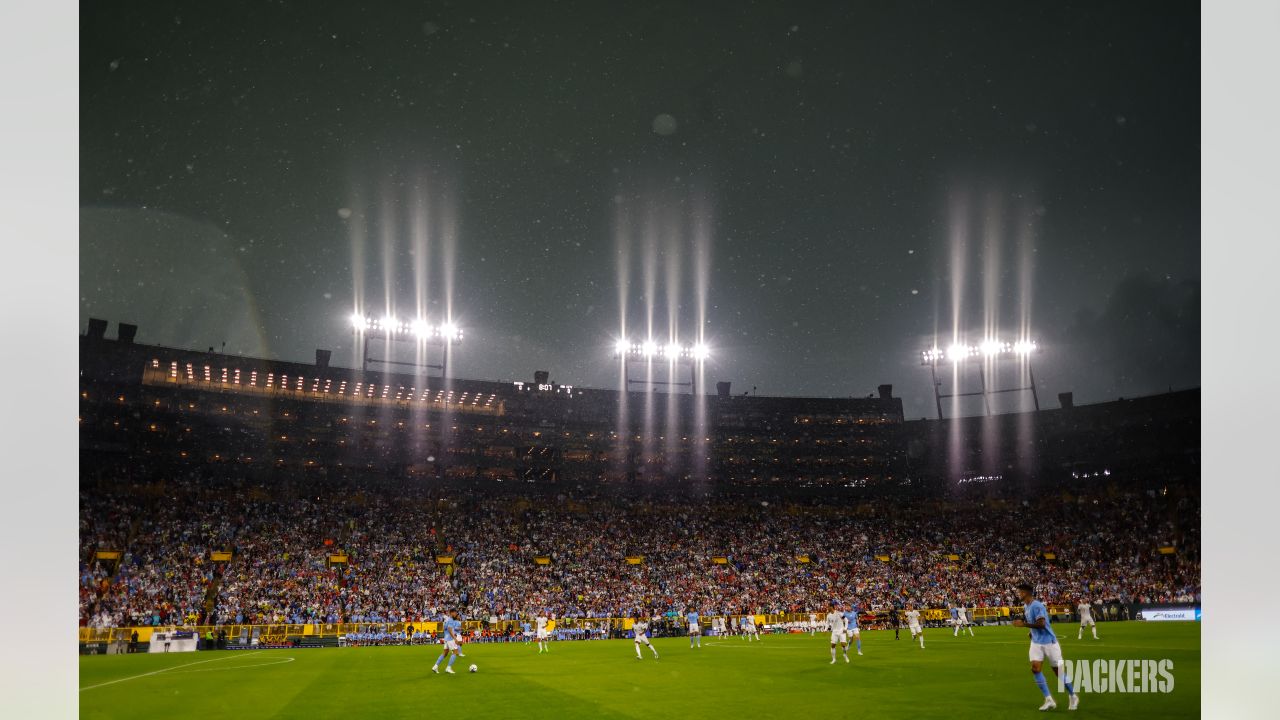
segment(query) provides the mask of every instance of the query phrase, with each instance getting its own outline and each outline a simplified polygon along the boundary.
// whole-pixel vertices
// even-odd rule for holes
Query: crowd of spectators
[[[1050,603],[1199,601],[1199,497],[1190,491],[1128,491],[1102,486],[1087,494],[1041,493],[1031,498],[881,498],[833,495],[801,498],[728,492],[689,493],[566,488],[464,489],[414,481],[262,482],[190,475],[157,479],[153,473],[144,480],[126,476],[92,483],[81,492],[80,623],[108,627],[186,622],[245,623],[417,622],[450,608],[471,619],[512,620],[548,612],[562,618],[631,616],[696,608],[705,613],[814,612],[838,598],[872,610],[897,604],[921,607],[1015,605],[1013,584],[1029,580]],[[123,552],[118,565],[93,559],[103,548]],[[231,551],[230,562],[211,562],[213,551]]]

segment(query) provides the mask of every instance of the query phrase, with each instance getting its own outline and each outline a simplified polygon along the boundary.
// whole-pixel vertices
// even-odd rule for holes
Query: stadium
[[[76,167],[16,171],[20,190],[53,173],[78,191],[78,209],[12,200],[6,312],[7,472],[4,619],[78,637],[10,642],[16,661],[0,677],[18,689],[5,717],[185,718],[934,718],[995,720],[1051,713],[1128,720],[1199,717],[1202,704],[1242,707],[1262,688],[1269,603],[1270,514],[1264,479],[1271,460],[1236,472],[1214,464],[1266,449],[1274,384],[1266,380],[1271,304],[1253,298],[1276,263],[1265,232],[1203,232],[1201,163],[1260,173],[1221,218],[1265,211],[1274,173],[1258,151],[1227,158],[1203,143],[1196,82],[1206,86],[1197,5],[754,2],[375,2],[128,3],[82,3],[69,52],[35,41],[32,25],[13,19],[15,56],[17,151],[65,124],[76,132]],[[1264,252],[1232,252],[1217,270],[1229,277],[1230,322],[1202,323],[1202,251],[1257,237]],[[48,122],[30,120],[27,101],[48,95],[31,70],[73,64],[76,103]],[[1220,100],[1236,137],[1273,125],[1257,106]],[[1202,346],[1227,356],[1235,391],[1202,380]],[[40,270],[75,267],[75,296],[44,282]],[[1229,514],[1231,533],[1211,533],[1214,508]],[[1226,534],[1243,548],[1224,557],[1213,539]],[[1219,597],[1258,613],[1241,619]],[[41,654],[67,667],[44,673]]]
[[[1127,694],[1084,695],[1083,708],[1111,717],[1190,717],[1199,704],[1199,390],[1078,406],[1064,393],[1057,408],[1002,415],[907,421],[890,384],[862,399],[738,396],[722,381],[716,393],[598,390],[558,384],[536,370],[527,382],[495,382],[335,367],[323,349],[306,365],[138,344],[134,325],[91,320],[80,340],[80,606],[81,706],[83,716],[311,716],[403,716],[423,704],[467,701],[481,713],[586,717],[631,715],[755,716],[761,703],[801,701],[815,712],[848,713],[847,689],[857,688],[859,713],[1013,717],[1034,707],[1035,688],[1020,684],[1023,606],[1015,587],[1031,582],[1057,627],[1068,661],[1169,660],[1176,678],[1165,691]],[[443,640],[456,631],[465,674],[435,676]],[[865,634],[830,644],[832,604]],[[706,703],[688,708],[680,698],[691,687]]]

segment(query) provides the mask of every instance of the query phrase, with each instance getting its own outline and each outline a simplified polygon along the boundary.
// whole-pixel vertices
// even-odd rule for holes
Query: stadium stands
[[[441,381],[179,351],[85,337],[81,357],[80,621],[94,628],[131,625],[415,622],[460,605],[468,618],[512,619],[539,610],[567,617],[613,617],[651,610],[665,613],[690,604],[721,613],[809,611],[839,596],[876,608],[899,602],[938,608],[955,599],[977,606],[1012,604],[1012,584],[1029,578],[1049,601],[1179,601],[1199,598],[1198,392],[994,418],[904,423],[900,399],[888,397],[850,399],[668,396],[458,380],[437,388]],[[651,437],[638,430],[646,403],[674,402],[681,435]],[[705,416],[701,437],[688,432]]]

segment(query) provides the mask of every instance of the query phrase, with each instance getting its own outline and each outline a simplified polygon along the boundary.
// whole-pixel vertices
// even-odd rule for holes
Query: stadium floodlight
[[[428,318],[399,319],[389,314],[379,317],[361,315],[357,313],[349,318],[356,336],[357,348],[362,360],[362,369],[366,370],[370,361],[396,365],[412,365],[440,370],[443,377],[447,361],[448,349],[444,353],[445,357],[437,364],[408,363],[388,359],[376,360],[367,356],[367,344],[370,339],[379,338],[391,341],[446,346],[461,342],[463,338],[463,330],[457,323],[449,321],[439,325],[432,324]]]
[[[984,357],[993,359],[1003,356],[1027,356],[1040,350],[1039,345],[1033,341],[1024,340],[1013,343],[989,338],[978,345],[953,344],[944,351],[935,347],[921,352],[921,365],[930,365],[945,361],[960,363],[969,358]]]
[[[1031,355],[1040,351],[1040,347],[1035,341],[1023,338],[1014,343],[989,337],[976,345],[954,343],[944,351],[936,347],[921,351],[921,365],[931,367],[938,417],[942,419],[942,399],[982,395],[988,416],[991,412],[989,395],[1011,392],[1030,391],[1037,411],[1039,404],[1030,362]],[[981,358],[985,361],[969,365],[976,368],[982,387],[980,391],[942,395],[936,367],[945,360],[955,364],[958,374],[962,363],[969,358]],[[986,375],[989,363],[999,359],[1010,357],[1021,360],[1027,372],[1028,384],[1024,386],[999,389],[989,388]]]
[[[993,356],[999,354],[1008,348],[1008,344],[992,339],[988,339],[982,343],[981,348],[982,355]]]
[[[640,342],[634,342],[625,338],[615,340],[613,344],[614,356],[628,360],[651,360],[655,358],[661,358],[673,361],[701,363],[709,359],[711,352],[708,346],[702,343],[687,346],[674,342],[665,344],[661,344],[651,339]]]

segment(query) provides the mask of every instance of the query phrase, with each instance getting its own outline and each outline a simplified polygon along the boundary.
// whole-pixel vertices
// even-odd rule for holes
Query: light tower
[[[1040,351],[1040,346],[1034,341],[1025,339],[1014,342],[1005,342],[990,338],[977,345],[955,344],[944,350],[935,347],[921,352],[921,365],[930,367],[938,418],[943,419],[942,398],[982,396],[986,415],[991,415],[990,396],[994,394],[1030,391],[1036,412],[1039,410],[1038,397],[1031,365],[1031,356]],[[1013,357],[1026,363],[1029,385],[1007,388],[989,388],[986,377],[986,364]],[[966,365],[976,366],[980,383],[980,391],[941,393],[941,383],[937,374],[938,365],[945,362],[952,363],[956,368],[958,380]]]
[[[350,319],[355,337],[356,346],[361,358],[361,370],[366,371],[369,363],[374,362],[389,365],[400,365],[439,370],[443,378],[446,373],[450,346],[462,341],[463,333],[460,327],[451,321],[433,325],[424,318],[408,321],[389,316],[378,318],[355,314]],[[440,347],[441,357],[439,364],[397,361],[387,358],[373,358],[368,356],[368,341],[372,338],[396,342],[415,343],[420,347]]]
[[[663,344],[652,339],[637,341],[622,339],[615,342],[614,355],[623,364],[624,382],[624,391],[630,391],[632,384],[648,386],[688,387],[693,395],[699,391],[697,379],[710,356],[710,349],[704,344],[683,345],[673,342]],[[669,366],[668,381],[652,380],[652,369],[660,363]],[[690,371],[690,381],[684,382],[674,380],[676,366],[688,366]],[[642,379],[633,379],[630,373],[632,364],[645,364],[646,376]]]

